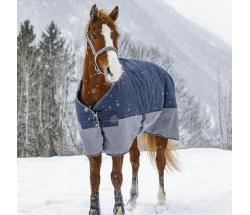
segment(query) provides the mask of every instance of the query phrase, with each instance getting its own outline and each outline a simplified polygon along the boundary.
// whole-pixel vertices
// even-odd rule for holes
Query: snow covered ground
[[[88,160],[83,156],[74,156],[72,157],[32,158],[26,158],[18,159],[18,215],[87,215],[89,207],[89,191],[90,193],[88,174],[89,176]],[[182,164],[182,172],[168,173],[165,179],[167,195],[167,202],[168,210],[162,213],[168,215],[226,215],[231,214],[231,152],[217,149],[188,149],[184,150],[178,150],[179,158]],[[146,153],[142,153],[141,160],[141,166],[139,172],[139,188],[140,194],[137,207],[133,212],[126,212],[127,215],[150,215],[154,214],[154,207],[157,201],[158,182],[157,172],[152,166]],[[113,206],[113,188],[110,179],[111,159],[105,155],[103,158],[101,187],[100,188],[100,201],[103,215],[111,215]],[[124,181],[122,189],[125,201],[129,199],[129,193],[131,177],[131,169],[128,157],[128,154],[125,158],[123,170],[124,176]]]

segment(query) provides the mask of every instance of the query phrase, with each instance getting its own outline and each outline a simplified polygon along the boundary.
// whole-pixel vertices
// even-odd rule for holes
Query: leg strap
[[[91,196],[90,201],[90,210],[89,214],[92,215],[92,214],[96,215],[100,215],[100,211],[99,198],[99,193],[98,191],[95,195]]]

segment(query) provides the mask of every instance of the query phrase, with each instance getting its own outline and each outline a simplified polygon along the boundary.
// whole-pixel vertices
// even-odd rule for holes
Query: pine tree
[[[36,36],[33,31],[33,27],[27,19],[20,27],[20,31],[17,39],[18,47],[18,84],[18,95],[17,99],[18,103],[18,157],[37,156],[72,155],[79,152],[79,148],[76,144],[77,129],[75,129],[78,125],[76,120],[75,109],[73,101],[75,92],[72,92],[72,85],[76,85],[77,80],[75,76],[76,71],[74,62],[75,58],[72,51],[66,43],[59,30],[53,21],[42,35],[38,50],[34,43]]]
[[[17,112],[17,132],[18,156],[37,156],[37,151],[36,130],[37,126],[36,109],[34,108],[36,105],[35,100],[36,96],[35,94],[36,82],[36,78],[38,66],[38,53],[34,43],[36,36],[33,29],[33,26],[31,25],[29,20],[25,20],[21,25],[19,34],[17,38]]]
[[[49,26],[47,27],[46,32],[42,33],[41,40],[39,44],[39,48],[42,65],[42,72],[39,79],[40,83],[40,90],[39,88],[40,96],[39,108],[40,110],[40,122],[39,137],[40,145],[43,145],[42,156],[52,156],[57,155],[56,145],[61,145],[63,140],[62,139],[63,133],[62,126],[60,122],[60,106],[59,106],[56,98],[57,94],[58,85],[60,85],[59,80],[60,68],[63,62],[63,55],[65,51],[65,41],[55,23],[51,22]]]

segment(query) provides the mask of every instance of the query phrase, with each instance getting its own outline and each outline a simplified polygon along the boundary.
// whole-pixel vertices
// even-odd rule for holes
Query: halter
[[[95,70],[97,74],[103,74],[105,73],[101,71],[98,66],[97,61],[97,57],[105,52],[110,51],[111,51],[111,50],[116,52],[116,54],[118,53],[117,49],[111,46],[107,46],[96,52],[95,48],[94,48],[93,44],[90,39],[87,33],[85,33],[85,36],[87,40],[87,44],[89,45],[94,56],[94,58]]]

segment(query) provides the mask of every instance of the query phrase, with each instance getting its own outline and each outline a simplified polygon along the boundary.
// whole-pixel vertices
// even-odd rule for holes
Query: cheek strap
[[[90,39],[87,33],[86,32],[85,37],[87,40],[87,44],[89,45],[94,56],[94,58],[95,70],[97,74],[104,74],[104,72],[102,72],[99,68],[97,61],[98,56],[104,53],[104,52],[111,51],[115,51],[117,55],[118,53],[117,49],[111,46],[107,46],[103,48],[97,52],[96,51],[93,45],[93,44]]]

